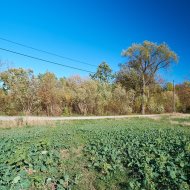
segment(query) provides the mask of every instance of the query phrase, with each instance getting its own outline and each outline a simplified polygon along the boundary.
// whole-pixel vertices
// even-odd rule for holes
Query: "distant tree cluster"
[[[120,65],[120,69],[117,73],[113,73],[109,65],[105,61],[98,66],[96,73],[91,74],[89,78],[82,78],[79,76],[74,76],[67,78],[58,78],[52,73],[48,72],[35,76],[32,70],[26,70],[22,68],[16,68],[9,69],[0,73],[0,114],[9,115],[45,115],[50,116],[73,115],[77,114],[84,115],[114,115],[137,113],[161,113],[173,111],[173,95],[175,98],[175,104],[177,111],[190,112],[190,82],[186,82],[176,85],[175,95],[173,93],[173,85],[170,83],[161,83],[157,78],[157,71],[167,67],[172,63],[177,61],[177,55],[169,49],[165,43],[159,45],[146,41],[141,44],[134,44],[128,49],[123,51],[122,55],[127,58],[127,62]]]

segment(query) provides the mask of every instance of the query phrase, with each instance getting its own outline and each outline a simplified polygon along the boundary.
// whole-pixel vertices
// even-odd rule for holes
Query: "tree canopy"
[[[112,78],[113,80],[114,75],[112,74],[112,70],[109,65],[105,62],[102,62],[98,67],[96,73],[92,74],[90,74],[90,77],[95,80],[97,80],[101,82],[107,83],[111,82]]]
[[[79,76],[66,77],[58,78],[54,73],[48,72],[41,74],[35,75],[31,69],[13,68],[0,71],[0,113],[10,115],[30,114],[31,115],[70,115],[74,114],[91,115],[103,115],[140,113],[158,113],[171,112],[173,108],[173,97],[175,97],[175,105],[178,111],[188,112],[190,108],[189,96],[190,86],[188,81],[175,85],[176,89],[175,95],[173,95],[173,84],[169,82],[165,82],[157,77],[160,69],[166,69],[173,63],[179,61],[176,53],[171,50],[166,43],[157,44],[149,41],[145,41],[141,44],[134,44],[127,49],[122,51],[122,55],[125,59],[124,63],[120,64],[120,70],[114,74],[108,63],[103,62],[98,66],[97,71],[88,78],[83,78]]]
[[[140,85],[142,98],[142,108],[141,110],[143,115],[145,112],[145,95],[146,86],[151,84],[152,81],[154,81],[156,73],[161,69],[164,69],[170,66],[172,62],[177,62],[178,60],[176,53],[171,50],[166,43],[157,44],[152,42],[146,41],[145,41],[141,44],[134,44],[130,47],[127,49],[122,51],[122,56],[126,57],[127,58],[127,62],[123,64],[130,70],[133,70],[138,77],[140,81]],[[120,66],[123,67],[123,65]]]

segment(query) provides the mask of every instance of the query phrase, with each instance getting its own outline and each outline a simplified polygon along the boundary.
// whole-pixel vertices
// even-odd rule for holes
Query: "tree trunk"
[[[142,108],[141,106],[141,112],[143,116],[145,113],[145,81],[144,76],[143,74],[142,81],[143,84],[142,89],[142,106],[141,104]]]

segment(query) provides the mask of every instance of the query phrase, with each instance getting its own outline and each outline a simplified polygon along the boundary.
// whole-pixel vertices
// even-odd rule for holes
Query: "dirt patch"
[[[155,115],[148,118],[155,120],[160,120],[161,118],[161,116],[157,115],[159,116]]]
[[[95,174],[94,174],[87,169],[85,167],[82,171],[82,179],[80,183],[80,185],[86,189],[91,190],[95,190],[97,189],[93,186],[95,185],[93,184],[96,178]]]
[[[74,156],[78,157],[82,156],[82,154],[83,146],[78,146],[80,147],[74,148],[71,150],[74,155]]]
[[[61,157],[65,159],[68,159],[70,156],[69,150],[67,149],[64,149],[60,150]]]
[[[82,155],[82,151],[84,146],[80,145],[82,146],[80,146],[76,148],[71,148],[70,150],[66,149],[64,149],[60,150],[61,157],[65,159],[69,159],[69,157],[81,157]]]

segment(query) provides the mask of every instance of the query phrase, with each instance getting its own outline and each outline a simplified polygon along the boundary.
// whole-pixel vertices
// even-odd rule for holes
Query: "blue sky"
[[[50,0],[33,0],[29,1],[23,0],[0,0],[1,11],[0,12],[0,37],[5,38],[31,46],[83,61],[95,65],[97,65],[103,61],[108,62],[114,71],[118,70],[118,64],[126,61],[121,56],[121,51],[129,46],[133,43],[140,43],[145,40],[149,40],[157,43],[166,42],[170,47],[174,51],[179,55],[180,61],[166,72],[161,72],[163,78],[169,81],[174,80],[179,83],[190,77],[190,10],[190,0]],[[54,72],[58,77],[79,74],[86,77],[89,74],[82,72],[73,70],[37,61],[0,51],[0,60],[8,62],[11,67],[18,67],[31,68],[36,73],[48,71]],[[93,71],[97,68],[86,65],[69,61],[37,52],[4,42],[0,40],[0,47],[9,49],[69,65]]]

